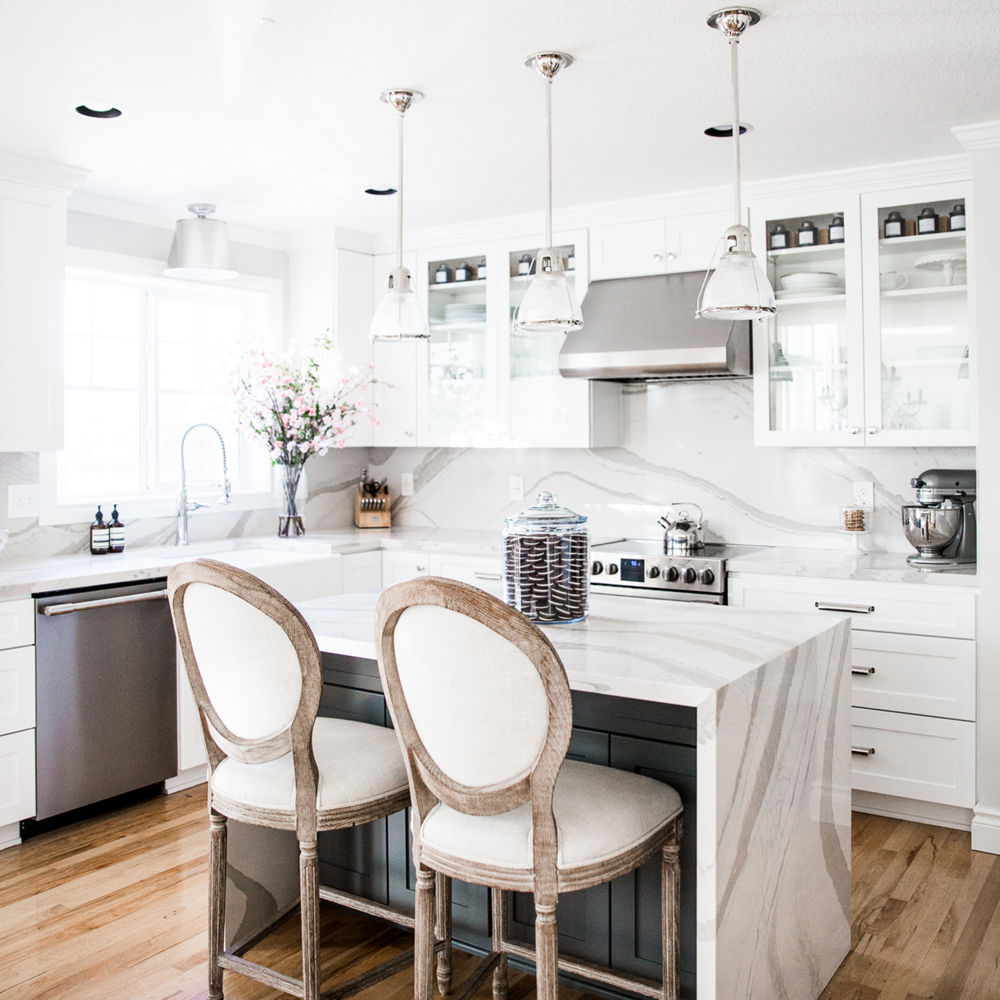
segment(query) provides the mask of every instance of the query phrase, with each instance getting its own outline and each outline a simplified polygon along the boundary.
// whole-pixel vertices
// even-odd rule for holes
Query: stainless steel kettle
[[[703,534],[704,530],[703,513],[700,507],[693,503],[672,503],[657,523],[665,529],[664,543],[665,553],[690,553],[704,546]],[[692,511],[697,511],[697,517],[693,516]]]

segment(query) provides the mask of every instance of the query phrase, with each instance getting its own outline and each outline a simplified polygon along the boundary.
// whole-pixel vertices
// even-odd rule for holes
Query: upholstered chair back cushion
[[[235,737],[248,740],[265,740],[282,732],[290,726],[299,705],[302,689],[302,676],[298,656],[284,629],[263,612],[233,593],[201,582],[193,582],[183,591],[184,611],[198,668],[209,699],[219,719]]]
[[[507,782],[532,769],[545,740],[548,726],[548,700],[536,667],[515,645],[487,626],[463,614],[435,605],[416,605],[404,609],[395,627],[394,648],[400,684],[415,728],[428,753],[440,769],[454,781],[472,788]]]

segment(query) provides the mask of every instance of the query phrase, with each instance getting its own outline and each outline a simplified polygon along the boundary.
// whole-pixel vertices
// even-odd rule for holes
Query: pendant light
[[[544,79],[546,120],[547,196],[545,246],[537,252],[532,269],[534,276],[523,293],[513,320],[514,332],[572,332],[582,328],[583,321],[566,278],[562,259],[552,246],[552,123],[551,100],[552,81],[559,70],[572,64],[573,59],[569,54],[558,52],[538,52],[524,60],[527,67],[536,69]]]
[[[389,89],[380,94],[380,100],[394,108],[398,115],[397,249],[396,265],[388,275],[385,293],[371,321],[370,339],[394,341],[429,338],[427,315],[414,289],[412,276],[402,261],[403,207],[403,122],[405,113],[411,105],[423,98],[423,93],[410,89]]]
[[[164,274],[173,277],[201,280],[226,280],[238,277],[225,223],[207,217],[215,212],[215,206],[207,203],[189,204],[188,209],[195,217],[177,221],[175,231]]]
[[[731,60],[732,98],[732,131],[734,158],[734,224],[723,233],[723,246],[713,269],[706,273],[696,313],[697,318],[732,320],[763,318],[776,312],[774,293],[763,269],[752,253],[750,230],[742,223],[740,167],[740,130],[738,71],[738,46],[742,32],[760,20],[760,11],[750,8],[728,8],[715,11],[707,20],[708,26],[724,32],[729,41]]]

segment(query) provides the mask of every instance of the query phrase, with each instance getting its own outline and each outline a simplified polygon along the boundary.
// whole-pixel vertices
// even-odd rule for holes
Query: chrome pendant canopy
[[[394,109],[398,114],[397,244],[396,266],[388,273],[384,295],[372,318],[369,335],[371,340],[397,341],[415,339],[425,339],[429,337],[426,313],[414,289],[412,275],[402,262],[403,204],[403,120],[406,110],[424,97],[422,93],[411,88],[393,88],[381,92],[380,100]]]
[[[743,222],[741,203],[740,150],[739,103],[738,50],[740,38],[747,28],[759,22],[761,15],[755,8],[737,7],[717,10],[707,17],[707,25],[723,32],[729,41],[731,56],[732,106],[731,130],[734,154],[734,224],[723,233],[721,251],[706,274],[696,313],[697,318],[732,320],[762,318],[774,314],[776,310],[774,293],[761,265],[752,252],[750,232]]]
[[[538,71],[545,81],[547,190],[545,246],[537,252],[531,271],[533,278],[523,293],[513,320],[514,333],[533,332],[571,332],[582,328],[583,321],[566,276],[561,256],[553,249],[552,224],[552,133],[551,88],[552,80],[560,70],[572,64],[574,58],[567,53],[555,51],[535,52],[525,59],[525,65]]]
[[[207,217],[215,212],[215,205],[204,203],[193,203],[187,207],[196,217],[177,221],[173,240],[164,274],[173,277],[212,281],[232,279],[238,277],[225,223]]]

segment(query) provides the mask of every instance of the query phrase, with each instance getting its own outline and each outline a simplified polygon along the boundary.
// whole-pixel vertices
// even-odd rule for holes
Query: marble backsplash
[[[353,489],[364,465],[378,478],[388,477],[394,493],[393,524],[501,531],[504,518],[524,508],[540,489],[553,490],[562,503],[589,517],[592,536],[658,537],[657,519],[670,501],[696,502],[704,511],[707,539],[739,543],[848,549],[856,540],[838,530],[839,507],[852,501],[855,480],[875,483],[875,511],[864,544],[872,550],[912,552],[900,529],[900,505],[914,501],[908,480],[928,467],[975,467],[974,448],[756,448],[753,443],[752,383],[737,380],[626,387],[623,398],[623,435],[620,447],[601,449],[344,449],[308,462],[308,499],[304,512],[307,529],[337,529],[352,524]],[[44,526],[33,519],[8,519],[4,499],[8,485],[39,481],[38,455],[31,453],[0,454],[0,527],[11,531],[5,559],[87,551],[87,524]],[[276,510],[236,511],[208,508],[190,516],[190,538],[195,541],[268,534],[276,529]],[[174,536],[173,517],[127,519],[127,545],[171,544]],[[509,502],[510,476],[523,476],[525,501]],[[415,495],[403,498],[398,491],[401,473],[414,473]]]

